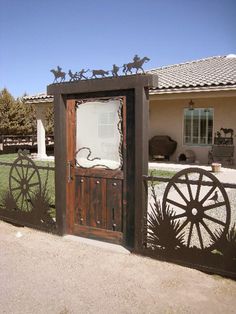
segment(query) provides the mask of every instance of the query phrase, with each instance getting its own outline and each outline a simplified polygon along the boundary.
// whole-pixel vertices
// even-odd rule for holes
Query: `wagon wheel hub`
[[[204,211],[204,207],[200,204],[202,203],[198,202],[194,201],[195,202],[189,202],[189,204],[187,204],[187,209],[189,209],[190,210],[186,210],[186,215],[189,220],[190,221],[194,223],[197,222],[201,221],[203,217]]]
[[[29,185],[27,180],[26,179],[22,179],[21,181],[21,185],[22,191],[23,193],[27,193],[29,190]]]

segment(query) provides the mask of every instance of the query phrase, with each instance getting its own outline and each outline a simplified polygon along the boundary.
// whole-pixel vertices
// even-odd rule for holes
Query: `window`
[[[78,166],[86,168],[92,168],[121,169],[123,160],[122,160],[120,151],[122,148],[122,110],[122,103],[121,99],[114,99],[102,100],[96,99],[98,100],[88,100],[80,104],[76,110],[76,159]]]
[[[211,108],[205,108],[187,109],[188,108],[184,109],[184,144],[191,145],[211,145],[212,143],[213,125],[213,109]]]

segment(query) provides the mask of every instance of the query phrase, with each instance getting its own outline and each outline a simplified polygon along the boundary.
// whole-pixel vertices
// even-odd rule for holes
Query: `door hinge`
[[[73,179],[71,173],[71,169],[73,166],[73,165],[72,161],[68,161],[67,164],[68,170],[67,181],[69,184],[72,180]]]

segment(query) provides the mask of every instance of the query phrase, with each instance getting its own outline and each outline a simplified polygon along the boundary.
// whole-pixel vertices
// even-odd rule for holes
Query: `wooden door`
[[[126,187],[126,97],[116,97],[115,98],[77,99],[67,100],[67,229],[68,233],[86,237],[101,239],[111,242],[122,243],[124,238],[125,223]]]

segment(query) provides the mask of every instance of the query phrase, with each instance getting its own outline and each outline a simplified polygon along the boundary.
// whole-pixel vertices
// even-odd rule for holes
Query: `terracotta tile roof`
[[[159,86],[156,90],[176,89],[187,88],[203,87],[224,86],[229,86],[236,85],[236,55],[231,55],[225,56],[217,56],[173,65],[162,67],[155,69],[147,71],[147,73],[157,74],[159,78]]]

